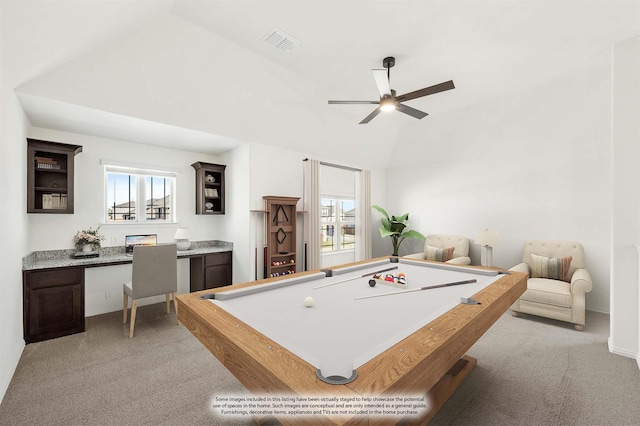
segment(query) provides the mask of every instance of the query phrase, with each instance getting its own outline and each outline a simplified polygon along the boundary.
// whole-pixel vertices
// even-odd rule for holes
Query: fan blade
[[[456,88],[452,80],[445,82],[425,88],[395,97],[398,102],[402,102],[413,99],[437,93]]]
[[[397,103],[396,108],[399,111],[418,119],[421,119],[427,116],[428,114],[419,110],[400,103]]]
[[[370,121],[381,112],[380,108],[376,108],[373,112],[363,119],[359,124],[365,124],[369,122]]]
[[[373,76],[381,98],[385,95],[391,95],[390,83],[388,77],[387,70],[383,69],[372,69]]]
[[[329,99],[328,104],[379,104],[379,101],[354,101],[334,100],[330,100]]]

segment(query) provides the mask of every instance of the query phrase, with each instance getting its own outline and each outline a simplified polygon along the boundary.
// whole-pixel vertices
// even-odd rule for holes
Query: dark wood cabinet
[[[232,284],[232,252],[229,251],[225,252],[213,253],[190,258],[190,289],[192,292],[224,286]]]
[[[27,213],[63,213],[70,214],[74,213],[74,156],[82,151],[82,146],[32,139],[27,139],[28,144],[27,165]]]
[[[49,269],[23,272],[23,304],[24,338],[26,343],[31,343],[85,331],[84,302],[84,268],[71,268]]]
[[[196,172],[196,214],[210,215],[221,214],[225,214],[225,165],[197,162],[192,165]]]
[[[265,278],[295,273],[297,260],[296,249],[297,244],[296,229],[297,212],[296,209],[299,198],[295,197],[271,196],[264,196],[265,206],[265,227],[267,230],[267,250],[265,262]]]
[[[115,256],[115,258],[85,265],[66,266],[53,268],[49,266],[35,269],[23,269],[23,331],[25,342],[30,343],[51,339],[85,331],[85,268],[100,267],[114,265],[131,264],[132,257]],[[190,258],[190,290],[195,291],[224,286],[232,284],[232,250],[219,252],[208,252],[186,257]],[[65,264],[70,260],[64,258]]]

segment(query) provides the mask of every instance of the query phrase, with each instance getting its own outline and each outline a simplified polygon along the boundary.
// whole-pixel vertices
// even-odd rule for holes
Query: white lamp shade
[[[191,235],[189,229],[187,228],[178,228],[173,238],[176,240],[182,240],[186,239],[187,240],[191,239]]]
[[[494,230],[485,229],[477,232],[475,240],[475,243],[484,246],[488,246],[492,247],[498,245],[500,240],[498,232]]]

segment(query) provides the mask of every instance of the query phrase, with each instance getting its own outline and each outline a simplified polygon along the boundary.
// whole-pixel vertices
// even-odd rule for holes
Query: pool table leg
[[[421,424],[427,424],[432,418],[444,404],[457,388],[470,373],[477,364],[477,359],[469,356],[465,355],[437,382],[427,394],[428,399],[431,403],[431,409],[421,421]]]

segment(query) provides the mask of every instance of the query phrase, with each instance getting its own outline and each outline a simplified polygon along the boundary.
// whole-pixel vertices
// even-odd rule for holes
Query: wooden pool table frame
[[[417,331],[359,367],[357,380],[345,385],[330,385],[319,380],[315,375],[316,368],[282,346],[209,301],[200,299],[201,294],[225,291],[221,288],[177,296],[179,321],[253,394],[313,395],[341,396],[422,395],[428,392],[431,402],[431,409],[422,419],[404,418],[403,424],[424,424],[432,417],[476,365],[476,359],[464,355],[475,342],[483,335],[526,289],[526,273],[512,272],[503,276],[473,296],[481,305],[459,304]],[[313,416],[312,421],[308,418],[288,417],[277,419],[284,424],[350,424],[388,424],[389,420],[377,417],[347,416],[339,417]],[[286,276],[234,285],[234,289],[253,286],[291,277]],[[298,276],[319,271],[297,273]],[[357,263],[365,263],[381,259],[373,259]]]

